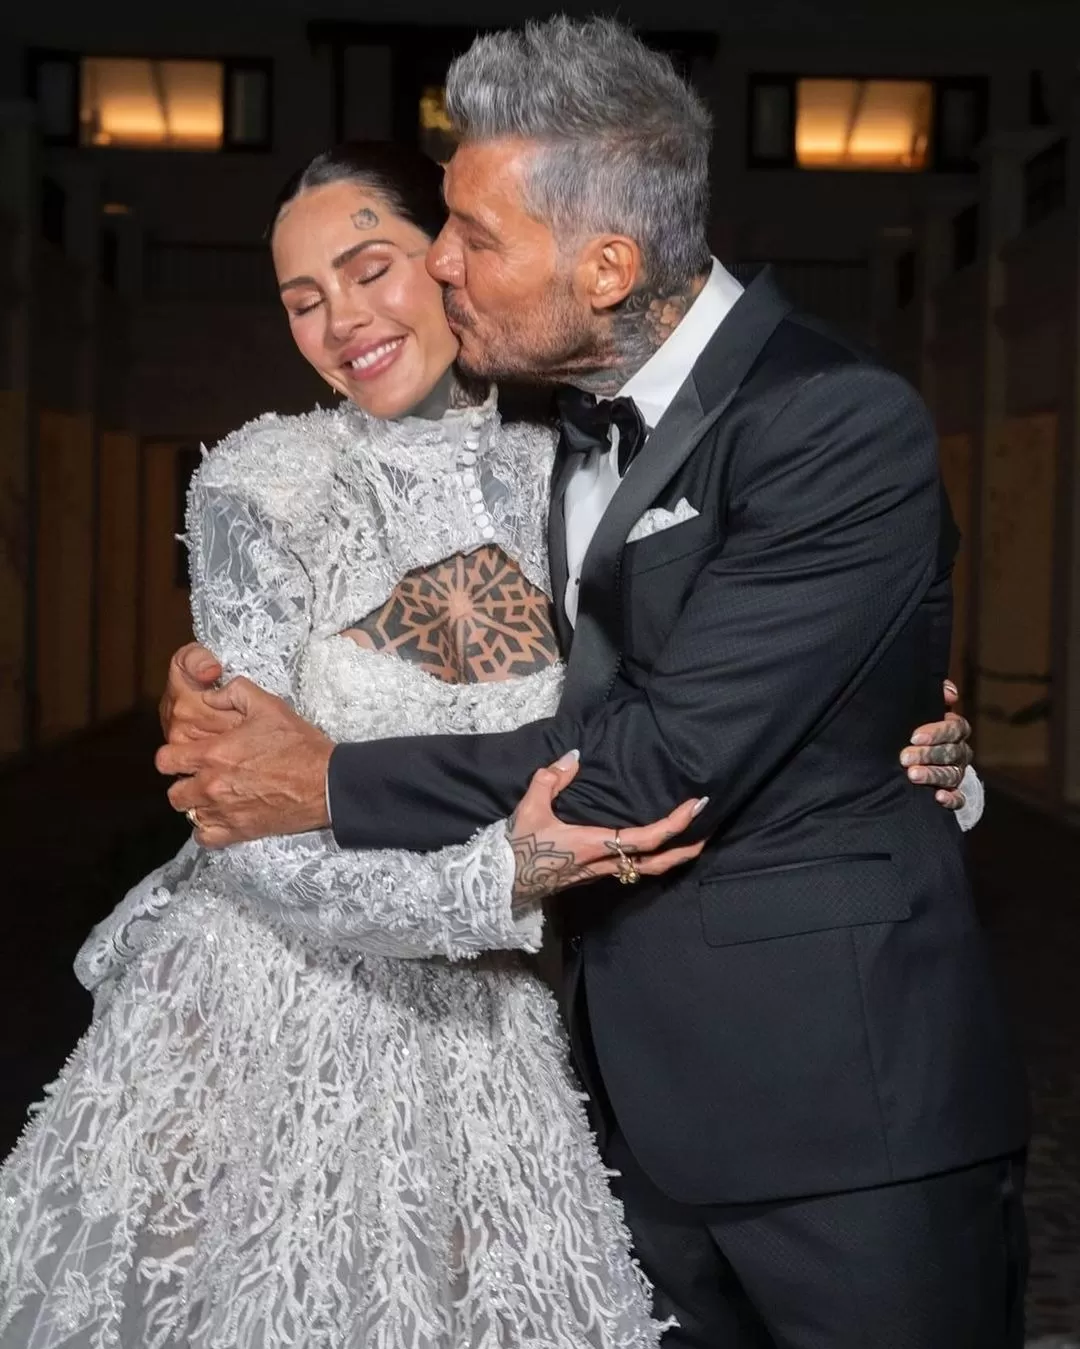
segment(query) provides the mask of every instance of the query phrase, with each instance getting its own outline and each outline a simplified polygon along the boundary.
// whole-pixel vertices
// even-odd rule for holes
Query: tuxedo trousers
[[[638,1166],[617,1126],[609,1133],[605,1161],[620,1174],[612,1183],[623,1203],[638,1259],[655,1287],[655,1314],[679,1322],[664,1339],[665,1349],[1023,1349],[1023,1300],[1027,1266],[1027,1242],[1021,1196],[1023,1159],[1004,1158],[936,1176],[874,1188],[792,1201],[729,1205],[687,1205],[662,1194]]]
[[[622,1134],[603,1085],[592,1041],[583,979],[577,984],[573,1042],[606,1163],[617,1174],[611,1184],[622,1202],[637,1258],[655,1288],[655,1315],[679,1323],[663,1338],[664,1349],[1023,1349],[1028,1250],[1023,1202],[1024,1156],[1018,1154],[927,1177],[841,1193],[759,1203],[686,1204],[663,1193],[640,1167]]]

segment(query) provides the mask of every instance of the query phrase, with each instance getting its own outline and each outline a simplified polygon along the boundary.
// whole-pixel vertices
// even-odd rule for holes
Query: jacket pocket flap
[[[705,942],[716,947],[859,925],[902,921],[910,917],[911,903],[900,876],[888,855],[841,857],[734,875],[718,875],[700,883],[700,903]]]

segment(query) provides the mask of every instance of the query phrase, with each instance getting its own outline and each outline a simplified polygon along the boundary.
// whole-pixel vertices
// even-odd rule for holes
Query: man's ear
[[[633,239],[622,235],[601,235],[590,240],[583,248],[577,264],[576,279],[579,291],[595,311],[608,310],[619,304],[640,285],[644,272],[641,249]]]

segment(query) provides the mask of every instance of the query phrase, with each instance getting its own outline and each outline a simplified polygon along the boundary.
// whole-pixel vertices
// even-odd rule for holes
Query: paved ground
[[[158,737],[149,714],[107,730],[0,778],[5,932],[3,978],[9,993],[7,1015],[0,1020],[0,1156],[17,1136],[27,1105],[57,1071],[89,1018],[89,1000],[70,975],[71,960],[89,926],[110,908],[125,887],[174,851],[186,835],[186,824],[167,810],[149,759]],[[1071,831],[1009,801],[991,796],[986,818],[973,837],[972,852],[979,899],[1029,1059],[1035,1120],[1028,1190],[1032,1264],[1029,1324],[1032,1336],[1080,1335],[1080,866],[1080,831]]]

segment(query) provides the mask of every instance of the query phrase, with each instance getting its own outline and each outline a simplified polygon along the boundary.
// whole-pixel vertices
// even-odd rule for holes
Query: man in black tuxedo
[[[658,1312],[679,1318],[668,1345],[802,1349],[1013,1349],[1021,1344],[1024,1243],[1017,1156],[1025,1141],[1025,1099],[974,913],[956,823],[895,769],[894,750],[912,724],[937,715],[951,632],[950,575],[957,537],[940,485],[934,431],[922,402],[900,379],[793,310],[766,273],[743,292],[706,247],[708,118],[693,92],[617,23],[557,20],[479,40],[450,72],[447,103],[463,137],[445,180],[449,221],[430,254],[467,369],[490,379],[525,375],[567,386],[549,529],[552,575],[569,674],[557,716],[503,735],[426,737],[322,748],[242,685],[234,707],[282,725],[278,763],[313,765],[293,807],[240,827],[193,779],[173,799],[213,823],[207,842],[325,825],[321,775],[328,755],[329,816],[342,845],[427,850],[459,842],[514,810],[535,768],[577,748],[581,768],[557,800],[563,820],[617,827],[656,819],[689,797],[709,798],[693,829],[708,841],[697,863],[634,887],[602,882],[564,902],[571,1034],[643,1265],[657,1286]],[[531,835],[519,820],[512,842],[527,862]],[[581,863],[546,854],[547,870]]]

